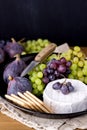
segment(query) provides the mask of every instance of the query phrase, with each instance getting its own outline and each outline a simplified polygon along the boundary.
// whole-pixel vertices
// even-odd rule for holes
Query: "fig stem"
[[[16,60],[20,60],[20,56],[21,55],[17,54],[13,57],[16,57]]]
[[[14,43],[17,41],[13,38],[11,38],[13,44]]]
[[[17,40],[18,43],[22,43],[25,39],[26,38],[24,38],[20,39],[18,42]]]
[[[13,78],[14,77],[10,76],[9,75],[8,80],[13,80]]]

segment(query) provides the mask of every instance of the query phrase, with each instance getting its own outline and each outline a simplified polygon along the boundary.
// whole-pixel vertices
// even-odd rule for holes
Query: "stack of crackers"
[[[32,110],[42,112],[48,113],[52,113],[52,111],[45,105],[43,101],[38,98],[30,92],[28,91],[24,92],[26,93],[22,93],[18,92],[18,95],[13,94],[9,95],[6,94],[5,97],[6,98],[16,104],[21,106],[22,107]]]

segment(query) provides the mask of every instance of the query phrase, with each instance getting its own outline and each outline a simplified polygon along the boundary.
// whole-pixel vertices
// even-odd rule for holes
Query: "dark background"
[[[19,40],[20,39],[24,37],[27,39],[47,38],[48,39],[53,42],[55,42],[59,44],[63,42],[68,42],[71,46],[74,45],[86,46],[87,40],[87,0],[0,0],[0,39],[9,39],[12,37],[13,37]]]

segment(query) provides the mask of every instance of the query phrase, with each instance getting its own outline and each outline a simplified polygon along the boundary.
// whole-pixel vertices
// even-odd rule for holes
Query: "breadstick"
[[[15,98],[20,101],[28,105],[30,109],[36,110],[35,109],[32,105],[33,104],[31,104],[25,100],[24,100],[21,98],[13,94],[10,95],[14,98]]]
[[[18,95],[22,98],[26,100],[28,102],[30,102],[35,109],[41,111],[34,103],[21,93],[19,92],[18,91]]]
[[[46,107],[46,109],[49,113],[53,113],[52,112],[49,108],[47,108],[43,102],[38,98],[30,92],[28,91],[26,91],[27,94],[37,102],[43,106],[45,109]]]
[[[29,108],[28,105],[27,105],[23,102],[20,101],[15,98],[10,96],[11,95],[5,95],[6,98],[15,103],[23,107],[28,108]]]
[[[44,112],[48,113],[48,110],[46,109],[39,103],[33,98],[31,97],[26,93],[23,94],[30,100],[35,103],[36,106],[38,106],[38,108]]]

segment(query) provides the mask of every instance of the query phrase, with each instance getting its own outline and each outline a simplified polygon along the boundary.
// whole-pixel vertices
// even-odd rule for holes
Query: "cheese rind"
[[[69,93],[70,94],[64,95],[60,90],[56,90],[52,88],[53,84],[57,82],[59,82],[63,83],[65,79],[60,79],[58,80],[53,81],[49,83],[48,83],[43,93],[43,100],[46,105],[54,112],[52,113],[73,113],[83,111],[87,109],[87,85],[86,85],[82,82],[78,80],[74,79],[66,79],[66,82],[69,82],[67,81],[71,82],[74,87],[74,91]]]

